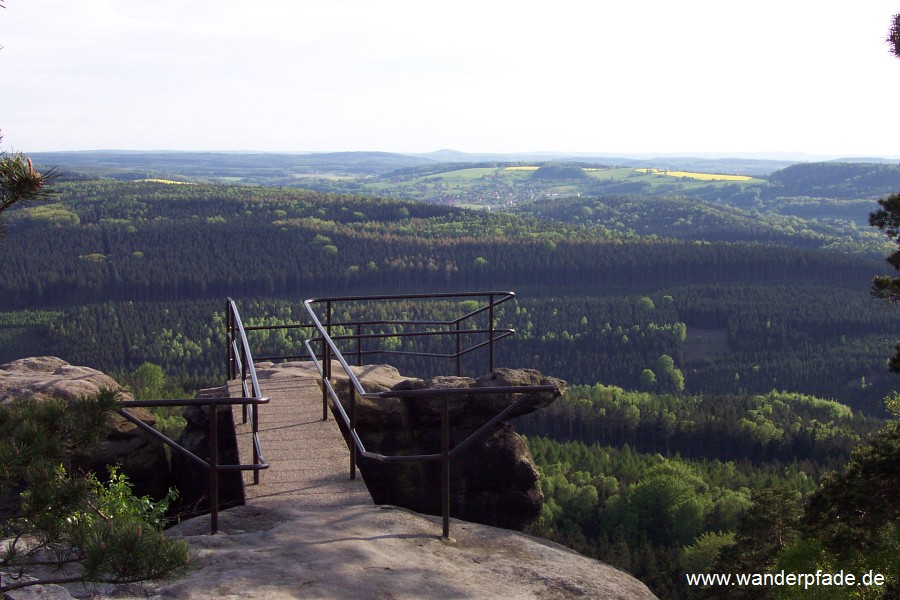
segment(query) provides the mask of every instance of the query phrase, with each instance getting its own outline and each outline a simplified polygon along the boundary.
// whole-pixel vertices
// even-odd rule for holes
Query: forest
[[[888,332],[898,316],[867,295],[870,278],[882,270],[881,260],[859,243],[850,252],[755,241],[702,241],[616,232],[602,223],[588,224],[383,199],[284,189],[96,180],[58,184],[60,201],[18,209],[8,216],[0,275],[3,337],[22,341],[4,345],[4,360],[44,342],[53,350],[110,371],[128,370],[145,361],[163,363],[173,376],[207,380],[222,376],[220,366],[194,350],[185,359],[166,341],[160,322],[192,348],[214,339],[214,319],[226,295],[248,303],[246,314],[254,316],[257,298],[294,305],[313,295],[401,290],[449,291],[508,288],[518,292],[520,309],[504,316],[520,333],[503,349],[510,364],[526,362],[577,384],[605,383],[638,388],[641,372],[667,353],[684,373],[687,392],[767,392],[774,388],[824,395],[876,414],[892,384],[881,366],[892,341]]]
[[[832,560],[828,537],[802,528],[817,497],[864,445],[889,434],[891,414],[885,404],[897,385],[885,364],[895,346],[900,314],[869,295],[873,275],[884,273],[888,245],[864,224],[880,189],[896,185],[896,166],[802,164],[755,176],[752,183],[686,183],[672,194],[670,184],[624,192],[552,196],[540,195],[492,210],[472,210],[422,198],[415,201],[348,193],[344,183],[440,176],[440,186],[494,185],[497,179],[468,178],[472,169],[508,169],[459,163],[452,172],[433,162],[397,166],[387,156],[354,157],[357,178],[320,189],[201,182],[202,160],[180,173],[177,160],[142,169],[126,156],[117,163],[69,166],[53,200],[4,212],[0,268],[0,363],[28,355],[51,354],[133,381],[145,364],[160,365],[172,390],[207,388],[224,380],[224,298],[235,298],[247,325],[305,323],[304,298],[337,294],[511,289],[518,296],[495,315],[497,325],[517,330],[497,347],[500,366],[535,368],[569,382],[569,392],[550,408],[517,421],[541,469],[546,508],[534,532],[633,572],[662,597],[688,597],[684,572],[702,572],[739,559],[729,553],[760,509],[790,509],[794,558],[770,552],[754,557],[757,566],[802,559],[800,549],[820,548],[820,561]],[[257,355],[298,354],[303,330],[281,330],[252,334]],[[421,360],[395,359],[402,372],[422,376],[441,368]],[[445,314],[455,307],[438,302],[403,307],[407,314]],[[593,170],[575,178],[571,164],[544,176],[603,182]],[[240,177],[241,165],[214,161],[222,176]],[[340,157],[319,158],[318,169],[339,169]],[[411,340],[388,337],[384,349],[401,348]],[[467,170],[469,175],[450,180],[440,174]],[[530,167],[514,176],[526,182],[536,170]],[[897,563],[884,558],[878,568],[898,569]],[[288,167],[270,160],[271,172]],[[255,172],[268,168],[260,157]]]

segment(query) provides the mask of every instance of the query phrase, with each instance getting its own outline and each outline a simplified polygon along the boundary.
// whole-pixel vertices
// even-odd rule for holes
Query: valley
[[[162,367],[169,385],[192,391],[222,382],[225,296],[236,298],[247,325],[302,322],[304,298],[323,295],[511,289],[518,299],[496,315],[497,324],[518,332],[497,347],[502,366],[535,368],[570,382],[570,393],[550,408],[519,424],[541,466],[546,510],[534,531],[635,573],[663,597],[685,597],[679,578],[689,564],[710,568],[718,550],[727,546],[762,490],[777,487],[806,498],[886,422],[885,400],[897,387],[885,364],[896,343],[900,314],[870,296],[871,277],[888,271],[884,259],[892,246],[866,223],[876,199],[900,187],[900,168],[882,163],[746,164],[659,161],[656,165],[533,160],[444,163],[425,157],[358,152],[337,155],[57,154],[34,156],[61,173],[53,200],[7,210],[0,265],[0,362],[47,353],[124,378],[147,362]],[[263,353],[292,353],[300,346],[299,334],[283,330],[259,341]],[[397,360],[401,372],[425,375],[435,367],[426,362]],[[450,307],[436,305],[414,308],[439,314]],[[698,543],[716,550],[702,559]]]

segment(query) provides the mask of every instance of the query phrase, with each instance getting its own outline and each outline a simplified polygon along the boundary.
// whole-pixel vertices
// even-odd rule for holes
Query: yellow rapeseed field
[[[681,171],[671,171],[659,169],[647,168],[634,169],[637,172],[649,174],[660,174],[678,178],[686,178],[704,181],[748,181],[752,179],[750,176],[738,175],[713,174]]]
[[[142,182],[148,182],[168,184],[183,185],[188,185],[190,182],[175,181],[171,180],[151,178],[152,179],[141,179],[135,181]]]
[[[534,166],[510,166],[512,167],[507,167],[503,170],[512,171],[535,171],[540,167]]]

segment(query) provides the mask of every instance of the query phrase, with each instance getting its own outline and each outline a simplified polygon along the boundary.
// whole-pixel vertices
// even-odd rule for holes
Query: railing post
[[[461,322],[457,319],[455,326],[455,346],[456,374],[457,378],[462,376],[461,361],[461,347],[460,330]]]
[[[356,396],[357,392],[352,382],[348,380],[348,385],[351,392],[350,419],[350,442],[349,446],[350,452],[350,480],[356,480],[357,451],[356,444],[353,439],[353,434],[356,430]]]
[[[229,360],[228,367],[228,379],[233,380],[237,378],[237,357],[235,353],[235,340],[237,328],[234,311],[232,309],[232,301],[229,299],[226,303],[226,341],[228,348],[228,356]],[[248,412],[246,403],[241,405],[242,413],[242,423],[246,423],[248,418]]]
[[[232,340],[231,311],[230,302],[226,300],[226,313],[225,317],[226,337],[226,346],[227,356],[226,371],[228,380],[234,379],[234,364]]]
[[[218,527],[219,482],[218,457],[218,420],[217,415],[218,409],[218,405],[214,404],[209,404],[209,423],[210,457],[209,461],[210,469],[210,520],[211,534],[216,534]]]
[[[241,359],[242,370],[241,374],[242,390],[242,397],[246,397],[244,391],[245,387],[244,384],[246,383],[248,375],[248,367],[247,354],[246,349],[243,343],[241,345],[241,353],[242,361]]]
[[[489,297],[489,340],[489,372],[493,372],[494,368],[494,296],[492,293]]]
[[[323,380],[322,389],[322,421],[328,421],[328,390]],[[323,348],[322,352],[323,362],[323,379],[328,378],[324,368],[326,358],[330,363],[330,353],[327,353],[328,345],[324,339],[322,341]]]
[[[330,340],[332,336],[332,304],[329,299],[326,303],[326,330]],[[329,358],[325,365],[325,371],[328,378],[331,379],[331,361],[330,357],[331,355],[330,344],[326,343],[325,346],[325,354],[327,354]]]
[[[443,539],[449,539],[450,535],[450,475],[449,452],[449,398],[445,395],[443,399],[442,424],[442,452],[441,467],[442,471],[441,480],[442,513],[443,527]]]
[[[331,326],[331,302],[329,299],[326,303],[326,329],[329,339],[323,339],[323,361],[322,365],[323,369],[323,379],[331,380],[331,349],[329,343],[332,329]],[[323,380],[322,392],[323,390],[323,421],[327,420],[327,402],[328,396],[327,387]]]
[[[248,415],[247,404],[243,402],[242,407],[242,424],[246,424],[248,419]],[[254,414],[254,424],[255,422],[255,416]],[[242,389],[243,391],[243,386]]]
[[[252,420],[252,434],[251,441],[253,449],[253,465],[259,465],[259,450],[257,442],[258,437],[259,409],[259,405],[255,402],[251,406]],[[258,486],[260,479],[260,473],[259,469],[253,469],[253,476],[254,484]]]
[[[362,366],[361,338],[361,329],[362,325],[359,323],[357,323],[356,328],[356,346],[357,362],[357,366]]]

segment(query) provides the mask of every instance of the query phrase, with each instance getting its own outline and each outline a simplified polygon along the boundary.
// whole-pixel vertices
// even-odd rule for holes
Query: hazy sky
[[[445,148],[474,152],[563,151],[603,153],[718,153],[793,152],[837,156],[900,156],[900,60],[890,56],[884,39],[900,0],[767,0],[657,0],[519,1],[491,0],[442,2],[394,0],[6,0],[0,19],[0,119],[4,148],[25,151],[92,149],[318,151],[369,150],[424,152]]]

